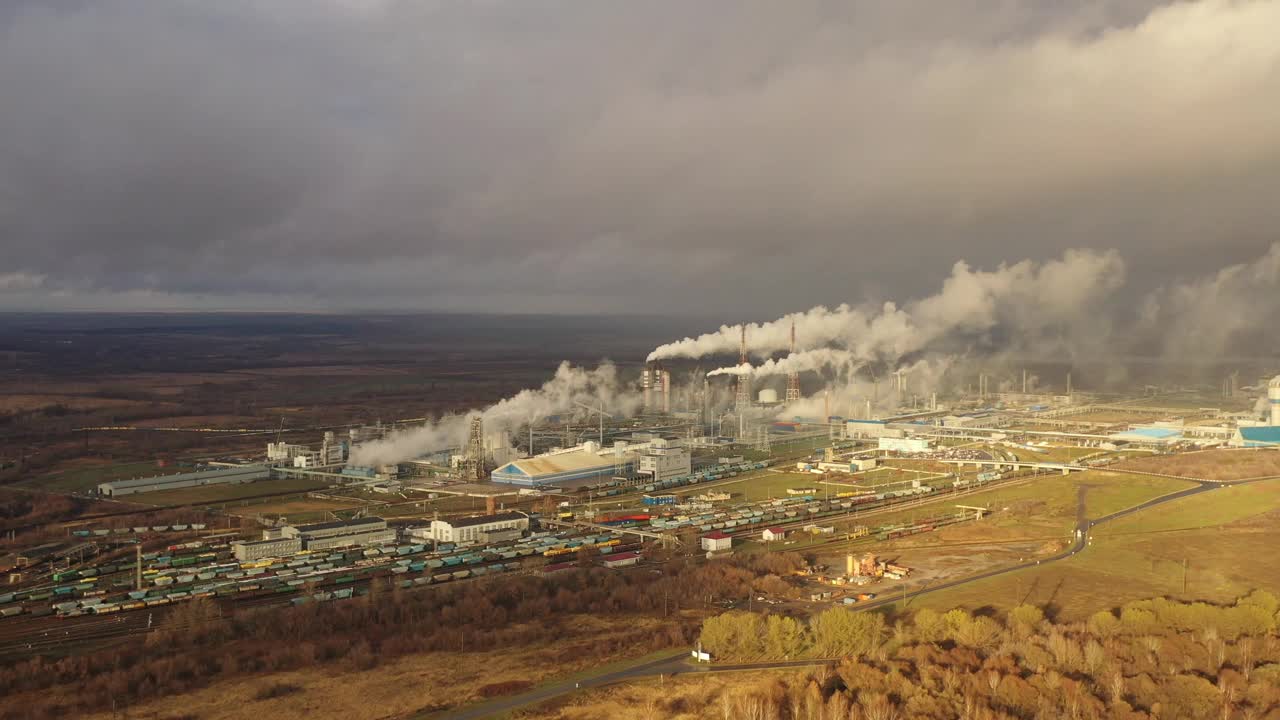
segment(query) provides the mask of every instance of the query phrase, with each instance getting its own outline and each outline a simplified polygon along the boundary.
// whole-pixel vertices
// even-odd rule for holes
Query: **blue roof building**
[[[1255,427],[1243,427],[1238,429],[1231,444],[1241,447],[1265,447],[1280,446],[1280,426],[1259,426]]]

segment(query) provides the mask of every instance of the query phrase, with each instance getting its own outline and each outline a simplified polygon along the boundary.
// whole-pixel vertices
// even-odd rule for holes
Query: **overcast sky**
[[[695,311],[732,321],[869,298],[905,299],[931,293],[960,258],[977,267],[1059,256],[1066,248],[1117,248],[1136,289],[1260,256],[1280,233],[1280,3],[1011,0],[617,0],[11,0],[0,4],[0,309],[422,309],[571,312]]]

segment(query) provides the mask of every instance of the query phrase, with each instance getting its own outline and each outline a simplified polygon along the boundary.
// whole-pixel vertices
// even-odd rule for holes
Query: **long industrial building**
[[[599,479],[607,479],[619,474],[630,474],[635,470],[637,460],[635,452],[625,446],[619,446],[602,452],[597,443],[589,441],[576,448],[508,462],[492,472],[490,478],[495,482],[533,487],[544,486],[572,485]]]
[[[530,518],[523,513],[512,511],[491,515],[479,516],[450,520],[432,520],[428,538],[441,542],[491,542],[509,539],[522,535],[530,526]]]
[[[234,557],[241,562],[248,562],[266,558],[282,557],[294,554],[302,550],[302,543],[299,538],[291,537],[279,537],[272,539],[266,539],[255,541],[238,541],[231,544]]]
[[[333,548],[393,543],[397,538],[396,530],[388,527],[383,518],[363,518],[354,520],[332,522],[298,526],[286,526],[263,531],[263,539],[255,541],[239,541],[232,544],[233,551],[237,560],[244,562],[270,557],[282,557],[304,550],[321,550]]]
[[[298,526],[287,526],[279,530],[281,537],[298,538],[302,543],[303,549],[312,550],[351,546],[380,544],[394,542],[397,536],[395,530],[388,527],[386,521],[381,518],[372,517],[353,520],[332,522]]]
[[[180,488],[219,484],[237,484],[269,479],[271,471],[267,465],[255,464],[219,468],[155,477],[112,481],[99,484],[97,490],[100,495],[112,497]]]

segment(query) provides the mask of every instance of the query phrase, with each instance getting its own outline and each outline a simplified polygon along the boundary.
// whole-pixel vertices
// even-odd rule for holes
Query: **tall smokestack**
[[[1024,368],[1022,372],[1022,394],[1027,394],[1027,370]]]
[[[741,414],[750,404],[750,386],[749,375],[745,374],[741,374],[737,376],[737,381],[735,403],[735,409]],[[745,324],[741,326],[740,347],[740,357],[739,366],[748,364],[746,338],[746,329]]]
[[[662,409],[663,413],[669,414],[671,411],[670,397],[671,399],[671,376],[670,371],[664,369],[660,371],[662,399]]]
[[[1275,426],[1280,426],[1280,375],[1270,381],[1268,387],[1268,397],[1270,410],[1269,419],[1270,425]]]
[[[793,370],[789,373],[788,380],[788,384],[785,397],[786,402],[791,403],[800,400],[799,374],[797,370]],[[793,318],[791,325],[790,332],[790,354],[794,355],[796,350],[795,333],[795,322]]]

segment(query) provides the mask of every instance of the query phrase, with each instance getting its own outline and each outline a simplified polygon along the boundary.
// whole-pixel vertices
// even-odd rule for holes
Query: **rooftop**
[[[1243,427],[1239,429],[1243,439],[1247,441],[1255,442],[1280,444],[1280,426],[1258,426],[1254,427]]]
[[[578,450],[510,461],[493,472],[497,474],[533,476],[542,476],[600,468],[611,468],[617,460],[612,452],[602,455],[595,451]],[[624,453],[624,461],[631,461],[633,453]]]
[[[384,519],[376,517],[370,517],[360,519],[313,524],[309,525],[297,526],[296,529],[299,532],[314,532],[347,527],[355,528],[380,523],[385,523]]]
[[[729,539],[733,537],[719,530],[715,530],[703,536],[703,538],[708,539],[718,540],[723,539]]]
[[[454,528],[468,527],[493,523],[527,519],[528,516],[523,513],[514,511],[509,511],[490,515],[475,516],[443,521],[448,523]]]
[[[622,553],[616,553],[608,554],[603,556],[603,561],[607,563],[612,562],[624,561],[639,558],[642,556],[637,552],[624,552]]]

